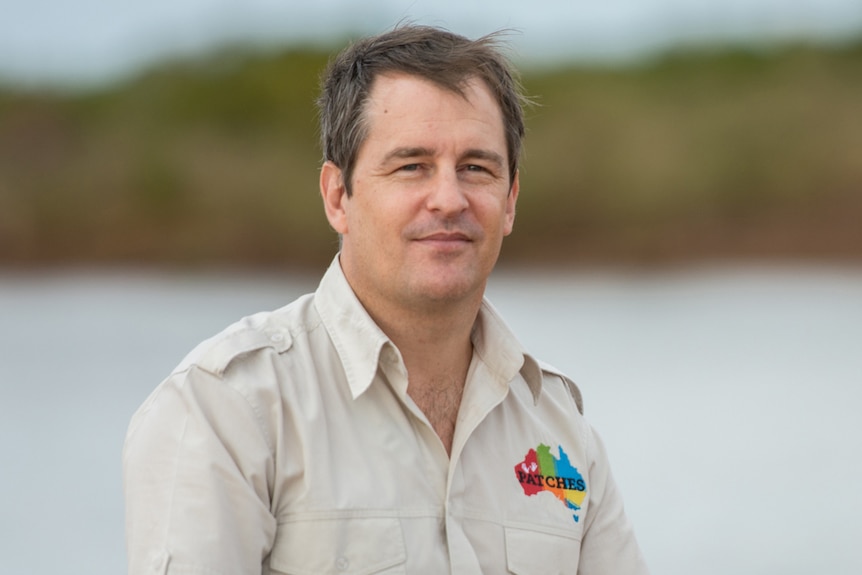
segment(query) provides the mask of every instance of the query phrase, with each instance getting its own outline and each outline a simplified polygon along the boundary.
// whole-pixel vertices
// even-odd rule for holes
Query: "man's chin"
[[[412,291],[418,298],[423,299],[430,304],[455,304],[467,299],[474,299],[478,293],[480,299],[485,283],[472,274],[456,274],[449,272],[442,271],[439,273],[425,276],[414,283]]]

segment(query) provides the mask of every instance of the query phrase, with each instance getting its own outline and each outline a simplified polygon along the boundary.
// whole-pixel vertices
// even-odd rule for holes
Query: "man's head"
[[[439,318],[444,307],[456,315],[480,305],[486,282],[497,260],[504,236],[512,232],[519,189],[517,161],[524,129],[520,98],[511,74],[489,38],[474,42],[441,30],[423,27],[405,27],[352,45],[332,63],[321,97],[322,128],[326,160],[321,168],[320,189],[328,222],[341,237],[340,264],[351,287],[375,320],[420,312]]]
[[[373,84],[383,74],[403,74],[420,77],[446,90],[463,96],[468,81],[474,78],[481,80],[492,94],[502,113],[507,145],[509,181],[513,182],[517,171],[524,129],[523,104],[525,100],[508,62],[499,49],[494,34],[474,40],[433,27],[411,25],[399,27],[387,33],[361,40],[344,50],[331,62],[323,80],[321,95],[318,101],[324,159],[334,164],[342,170],[347,193],[351,193],[353,170],[359,149],[367,136],[366,110]]]

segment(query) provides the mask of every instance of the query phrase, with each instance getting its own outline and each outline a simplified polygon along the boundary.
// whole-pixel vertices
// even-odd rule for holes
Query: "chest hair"
[[[452,379],[447,381],[437,381],[422,385],[414,385],[413,381],[408,388],[408,393],[426,417],[446,448],[447,453],[451,453],[451,447],[465,381],[458,379]]]

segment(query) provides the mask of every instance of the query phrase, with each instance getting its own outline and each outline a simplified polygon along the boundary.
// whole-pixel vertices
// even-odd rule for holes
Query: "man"
[[[319,186],[328,220],[341,237],[341,249],[315,292],[277,311],[248,317],[192,351],[133,417],[123,452],[130,573],[222,574],[261,573],[568,573],[621,575],[647,573],[610,472],[603,445],[580,414],[580,394],[570,379],[527,354],[482,295],[505,236],[512,231],[519,188],[517,165],[524,130],[520,94],[493,37],[473,41],[432,27],[406,26],[350,46],[329,67],[320,101],[324,161]]]

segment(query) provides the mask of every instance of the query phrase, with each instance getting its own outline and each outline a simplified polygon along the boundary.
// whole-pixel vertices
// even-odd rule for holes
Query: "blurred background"
[[[511,54],[536,105],[530,109],[517,222],[488,291],[531,351],[571,373],[584,391],[588,416],[604,435],[653,573],[861,573],[862,496],[853,481],[862,471],[862,423],[853,408],[862,398],[862,4],[857,0],[704,0],[366,1],[189,0],[140,2],[0,0],[0,508],[0,572],[116,573],[124,570],[120,453],[126,424],[135,408],[193,345],[245,314],[277,307],[312,289],[338,247],[317,200],[319,149],[314,104],[319,76],[331,55],[357,35],[380,32],[404,20],[436,25],[473,37],[507,28]]]

